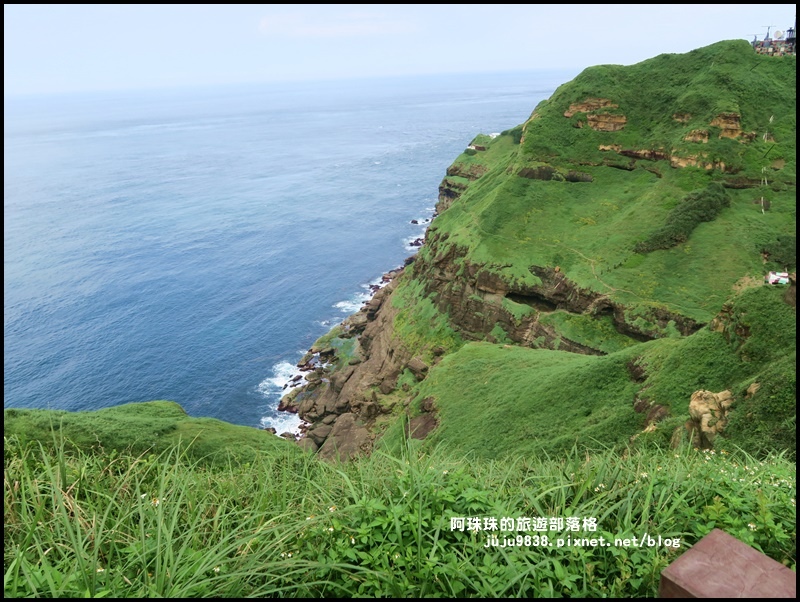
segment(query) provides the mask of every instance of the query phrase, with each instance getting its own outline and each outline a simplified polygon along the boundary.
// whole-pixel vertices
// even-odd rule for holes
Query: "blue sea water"
[[[88,410],[136,401],[167,399],[180,403],[192,416],[209,416],[248,426],[274,426],[280,431],[296,427],[296,418],[275,409],[295,363],[312,342],[369,298],[368,285],[414,252],[408,242],[423,234],[446,169],[476,134],[499,132],[524,122],[537,104],[575,73],[552,71],[364,80],[4,99],[4,407]]]

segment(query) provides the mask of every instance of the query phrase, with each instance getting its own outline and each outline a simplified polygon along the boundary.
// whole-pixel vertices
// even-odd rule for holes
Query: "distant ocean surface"
[[[4,99],[4,407],[91,410],[129,402],[165,399],[179,402],[188,413],[256,427],[273,426],[280,432],[296,427],[296,417],[275,411],[294,366],[313,341],[354,311],[369,297],[369,286],[415,251],[408,243],[424,233],[424,220],[431,217],[445,170],[476,134],[499,132],[525,122],[536,105],[576,73],[551,71],[344,81]]]

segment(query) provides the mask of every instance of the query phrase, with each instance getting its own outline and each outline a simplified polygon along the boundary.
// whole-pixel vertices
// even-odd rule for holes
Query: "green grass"
[[[267,432],[214,419],[190,417],[177,403],[166,401],[138,402],[87,412],[74,412],[26,409],[4,409],[4,437],[17,436],[24,440],[40,441],[46,444],[62,439],[75,447],[86,450],[93,449],[108,453],[129,450],[139,453],[159,453],[181,442],[185,445],[192,443],[191,452],[194,456],[210,458],[218,462],[246,462],[259,452],[285,449],[297,453],[295,446]]]
[[[564,352],[479,343],[469,343],[434,367],[419,389],[418,399],[433,396],[439,409],[440,427],[429,436],[430,446],[441,441],[464,453],[471,451],[484,458],[495,458],[517,453],[558,453],[573,447],[578,439],[590,446],[619,444],[641,428],[642,418],[632,411],[632,399],[637,387],[629,378],[626,365],[630,355],[586,356]]]
[[[284,450],[260,454],[251,464],[212,466],[192,459],[183,447],[167,448],[160,455],[96,454],[61,445],[41,447],[11,438],[4,440],[4,593],[6,597],[490,597],[571,596],[590,597],[655,597],[661,570],[713,528],[720,528],[794,569],[796,561],[795,465],[776,455],[759,462],[745,454],[608,450],[587,455],[571,449],[558,458],[530,455],[478,462],[439,448],[428,454],[410,446],[396,456],[378,452],[368,459],[345,465],[328,465],[309,456],[287,455]],[[499,538],[521,536],[522,547],[487,547],[486,519],[496,519]],[[640,547],[615,541],[640,537],[644,532],[678,544]],[[603,537],[611,546],[567,545],[567,539]],[[526,531],[499,531],[522,516],[532,520]],[[536,518],[544,519],[544,530],[535,530]],[[472,523],[482,526],[478,532],[465,528]]]
[[[459,348],[463,342],[460,335],[449,325],[446,315],[442,314],[424,293],[420,282],[416,281],[399,286],[392,297],[392,302],[399,310],[393,325],[393,332],[412,355],[419,355],[426,360],[431,360],[434,350],[440,349],[449,352]]]
[[[558,311],[548,314],[543,314],[538,321],[554,326],[559,333],[570,340],[606,353],[612,353],[636,345],[636,341],[625,335],[619,333],[614,326],[611,316],[594,317],[587,315],[578,315],[563,311]]]

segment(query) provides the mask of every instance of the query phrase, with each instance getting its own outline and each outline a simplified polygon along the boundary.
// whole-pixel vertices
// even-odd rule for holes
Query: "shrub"
[[[638,253],[647,253],[661,249],[668,249],[686,241],[697,226],[703,222],[713,221],[723,209],[730,206],[730,197],[721,184],[713,182],[701,190],[691,192],[668,215],[665,224],[650,235],[646,240],[638,243],[633,250]]]

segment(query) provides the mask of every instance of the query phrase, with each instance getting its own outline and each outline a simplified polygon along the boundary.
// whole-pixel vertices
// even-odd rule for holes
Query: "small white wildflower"
[[[394,559],[398,559],[400,558],[400,554],[398,553],[397,552],[394,556]]]
[[[101,567],[98,567],[96,570],[97,573],[101,573],[105,572],[105,569]]]
[[[337,508],[335,507],[337,506],[332,506],[330,507],[329,508],[329,512],[335,512]]]
[[[156,507],[159,506],[160,502],[160,500],[159,499],[154,497],[151,501],[152,506]]]
[[[447,470],[443,470],[443,474],[445,475],[449,474],[449,471]]]
[[[756,525],[752,523],[748,523],[748,527],[749,527],[751,531],[755,531],[757,529]]]
[[[286,555],[290,558],[291,558],[293,554],[290,552]]]
[[[217,575],[220,571],[220,566],[217,566],[213,568],[214,573],[217,573]]]
[[[281,557],[284,558],[286,557],[286,553],[281,553]]]
[[[140,496],[140,499],[145,499],[147,497],[147,493],[145,493]]]
[[[646,478],[648,477],[648,473],[644,472],[643,471],[640,475],[641,478]]]
[[[350,539],[351,539],[351,544],[353,545],[355,544],[355,540],[352,536]]]
[[[329,527],[328,530],[329,532],[333,532],[334,530],[334,528],[333,527]]]

